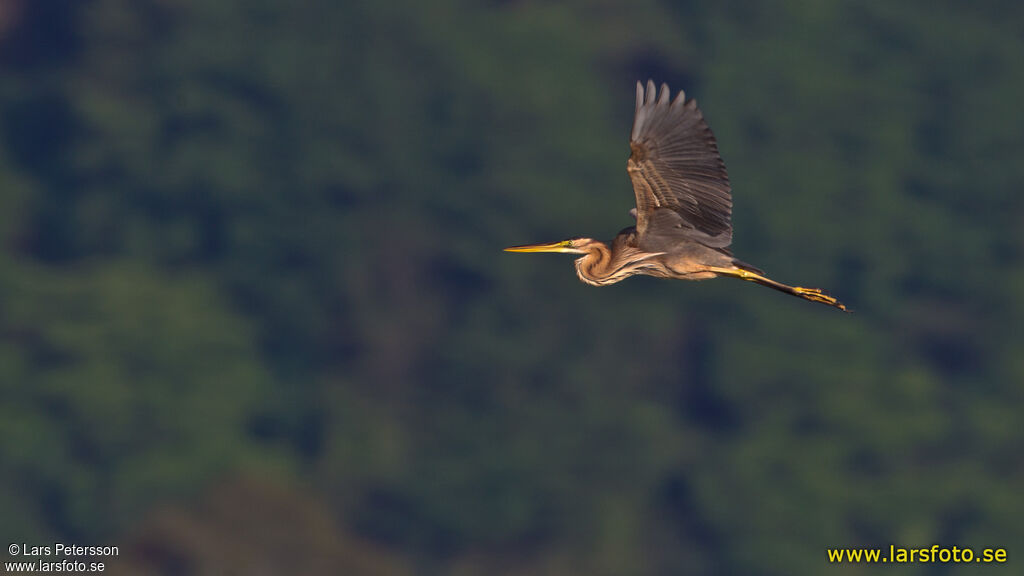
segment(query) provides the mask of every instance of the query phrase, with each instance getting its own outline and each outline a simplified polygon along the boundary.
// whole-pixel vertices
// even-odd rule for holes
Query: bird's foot
[[[837,299],[829,295],[821,289],[801,287],[793,287],[793,293],[798,296],[808,300],[823,303],[837,308],[844,311],[848,311],[846,307]]]

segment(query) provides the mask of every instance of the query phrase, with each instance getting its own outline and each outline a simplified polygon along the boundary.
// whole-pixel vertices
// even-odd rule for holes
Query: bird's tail
[[[749,281],[804,299],[829,305],[844,311],[848,311],[845,305],[821,289],[786,285],[773,280],[764,275],[764,272],[751,265],[738,260],[733,261],[734,268],[711,268],[713,272],[720,275],[734,277]]]

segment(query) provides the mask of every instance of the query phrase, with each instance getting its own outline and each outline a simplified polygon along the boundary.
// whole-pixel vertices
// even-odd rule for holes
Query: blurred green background
[[[0,539],[9,542],[120,545],[110,570],[125,574],[619,575],[1018,574],[1024,536],[1024,196],[1024,5],[1018,2],[748,2],[568,1],[0,0]],[[734,187],[735,253],[785,282],[826,287],[856,311],[849,315],[737,281],[683,283],[640,278],[597,290],[577,281],[570,257],[504,255],[502,246],[582,235],[608,239],[629,222],[632,193],[625,169],[635,81],[650,77],[697,98],[719,141]],[[828,565],[826,547],[1006,546],[1007,565]]]

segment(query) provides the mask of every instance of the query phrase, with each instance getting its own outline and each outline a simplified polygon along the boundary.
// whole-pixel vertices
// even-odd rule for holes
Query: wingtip
[[[671,89],[667,83],[662,82],[659,87],[650,77],[646,82],[639,80],[636,83],[636,106],[637,110],[644,105],[652,105],[652,104],[673,106],[691,103],[686,100],[685,92],[681,90],[677,92],[673,99]]]

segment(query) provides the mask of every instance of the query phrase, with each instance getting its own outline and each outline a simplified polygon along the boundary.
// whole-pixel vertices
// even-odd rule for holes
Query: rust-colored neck
[[[609,247],[602,242],[593,242],[588,248],[588,253],[575,261],[578,277],[585,283],[598,286],[614,283],[626,277],[616,274],[622,270],[613,264],[613,256]]]

